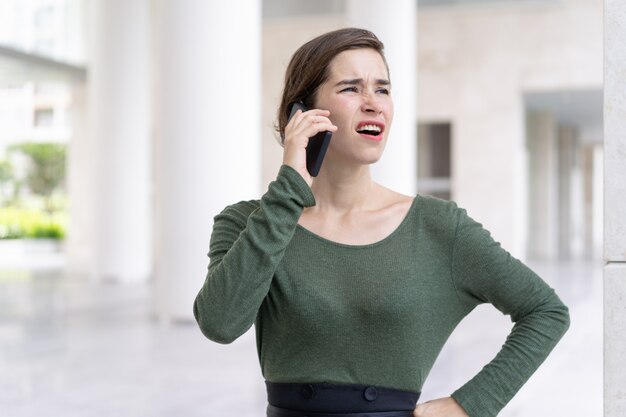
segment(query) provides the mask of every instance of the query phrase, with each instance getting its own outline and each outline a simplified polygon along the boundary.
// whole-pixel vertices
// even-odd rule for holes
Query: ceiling
[[[524,94],[524,100],[526,109],[531,110],[548,112],[554,115],[559,124],[564,125],[574,126],[580,129],[591,140],[598,140],[602,138],[603,120],[603,92],[599,89],[590,89],[588,90],[573,90],[534,92]]]
[[[276,18],[300,16],[310,15],[341,14],[345,12],[346,8],[346,0],[316,0],[315,2],[308,0],[263,0],[262,5],[264,18]],[[458,6],[465,5],[499,3],[554,3],[562,0],[416,0],[416,7]]]

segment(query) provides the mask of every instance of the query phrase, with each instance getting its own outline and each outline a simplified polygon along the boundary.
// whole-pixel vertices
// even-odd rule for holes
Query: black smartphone
[[[316,177],[320,171],[321,165],[330,141],[332,134],[330,131],[323,131],[310,138],[306,150],[306,163],[308,172],[312,177]],[[292,118],[295,113],[299,110],[303,112],[307,111],[307,109],[302,102],[297,102],[292,105],[289,120]]]

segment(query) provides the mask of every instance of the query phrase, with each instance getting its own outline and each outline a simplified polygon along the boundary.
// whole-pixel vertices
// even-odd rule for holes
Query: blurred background
[[[545,363],[500,415],[505,416],[602,415],[603,79],[602,1],[594,0],[322,0],[250,0],[237,2],[192,0],[0,0],[0,414],[4,416],[230,416],[264,416],[266,397],[252,330],[227,347],[204,339],[192,319],[192,301],[205,279],[212,218],[230,203],[260,197],[277,174],[283,154],[273,129],[287,61],[300,45],[321,33],[349,25],[371,28],[385,44],[390,67],[396,115],[384,157],[373,169],[376,180],[399,191],[454,200],[487,228],[499,243],[545,278],[570,308],[573,326]],[[496,354],[513,325],[492,306],[481,306],[460,324],[439,357],[423,390],[423,401],[447,395],[470,378]]]

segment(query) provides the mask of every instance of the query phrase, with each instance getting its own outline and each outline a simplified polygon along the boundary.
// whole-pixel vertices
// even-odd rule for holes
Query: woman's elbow
[[[194,316],[203,335],[208,338],[208,339],[221,344],[229,344],[236,340],[242,333],[239,329],[234,326],[233,323],[223,319],[221,320],[210,316],[210,313],[203,311],[197,300],[194,303],[193,310]]]
[[[552,325],[554,329],[558,329],[557,333],[559,338],[563,336],[567,331],[570,327],[571,321],[568,307],[559,300],[558,305],[553,305],[548,311],[548,318],[552,321]]]
[[[560,321],[562,325],[562,330],[563,334],[569,329],[571,322],[571,320],[568,307],[567,306],[563,304],[560,313]]]

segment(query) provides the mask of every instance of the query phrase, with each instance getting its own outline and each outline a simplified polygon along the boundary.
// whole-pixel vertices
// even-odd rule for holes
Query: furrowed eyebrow
[[[348,80],[343,80],[338,82],[335,86],[336,87],[344,85],[362,85],[363,83],[363,79],[346,79]],[[386,85],[384,86],[390,85],[390,81],[386,79],[377,79],[376,82],[377,85]]]

